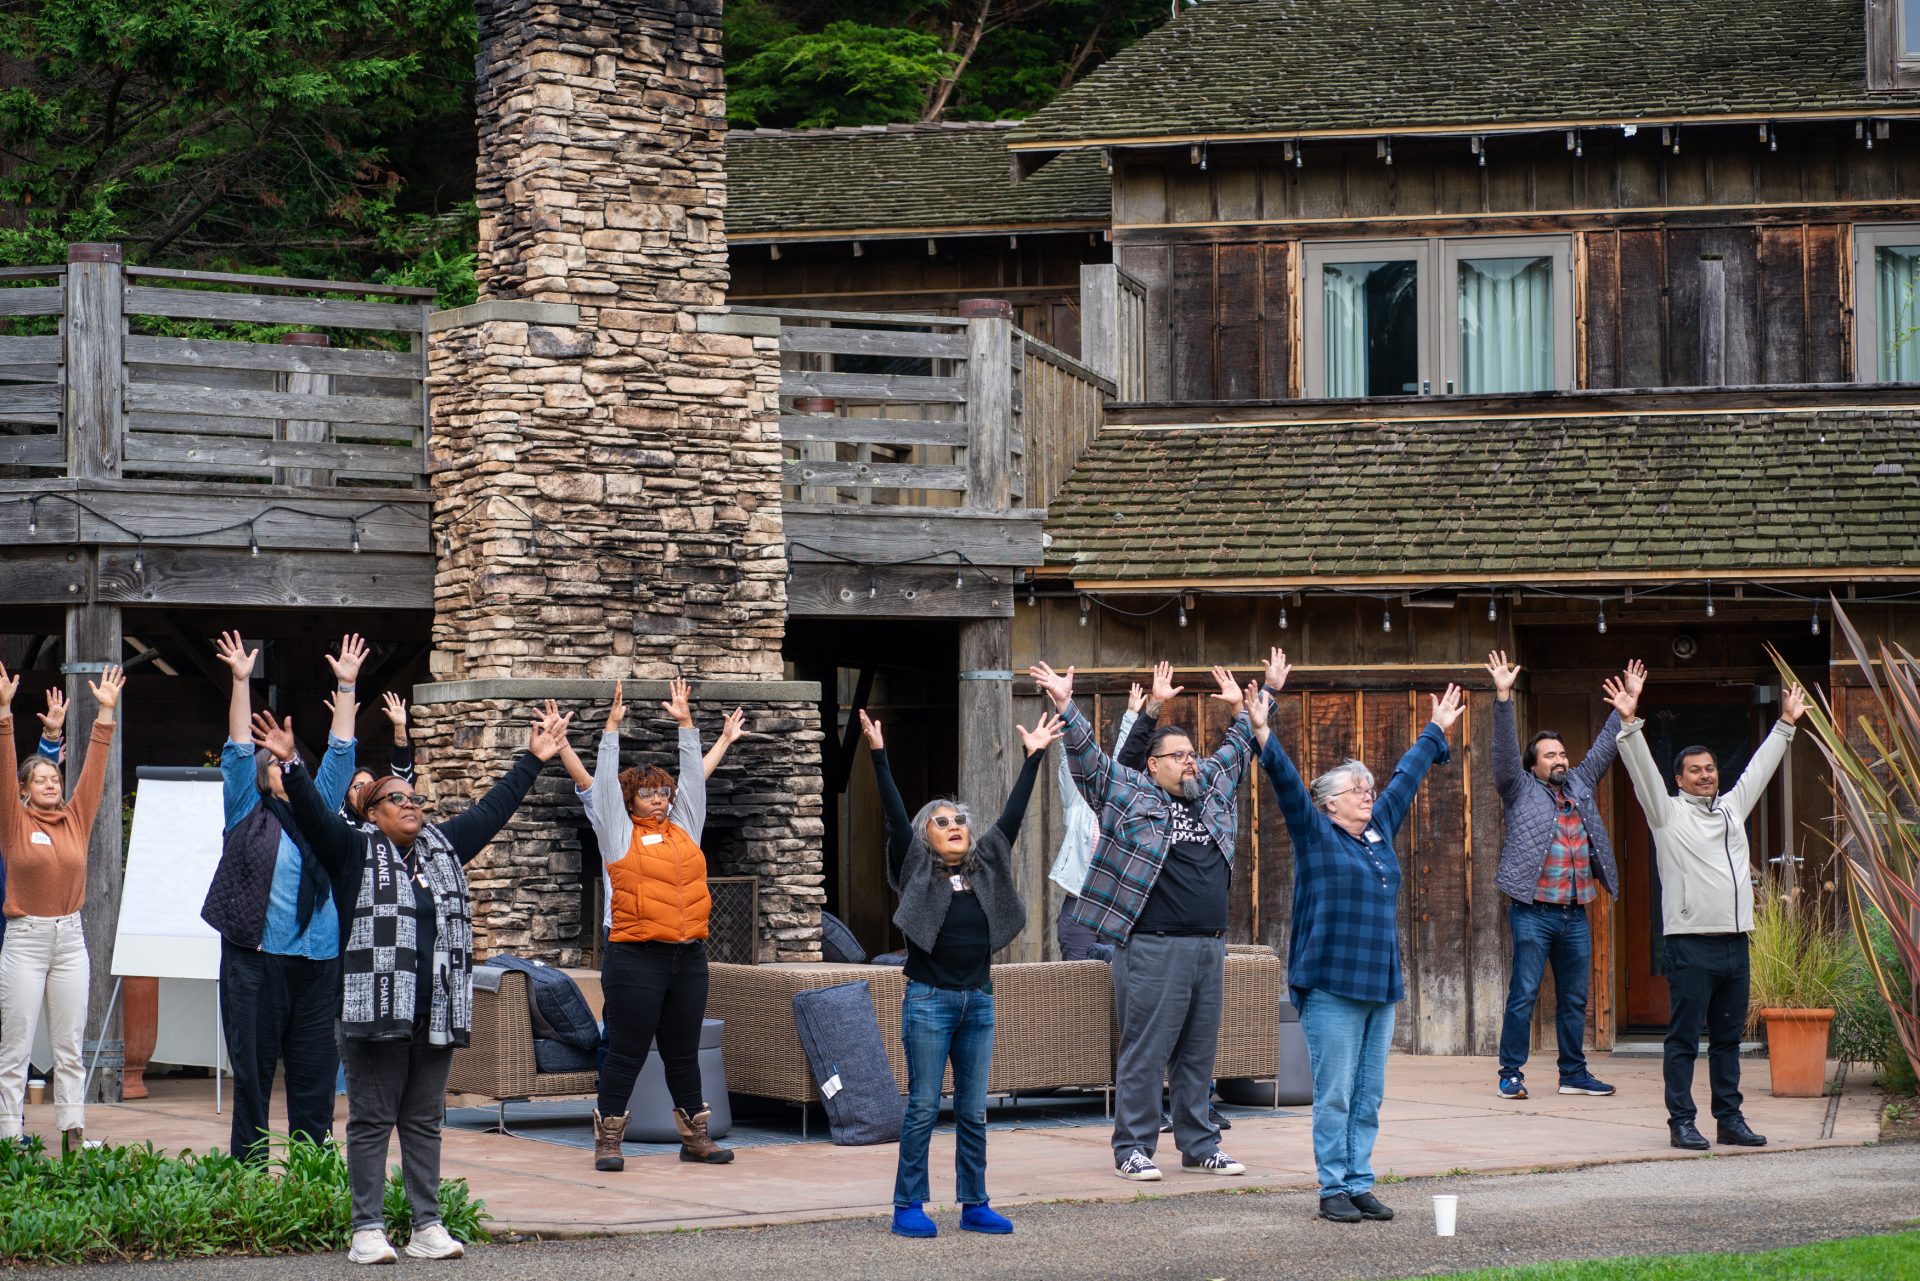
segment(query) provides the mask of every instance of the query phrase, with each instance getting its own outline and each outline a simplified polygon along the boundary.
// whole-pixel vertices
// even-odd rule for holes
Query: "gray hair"
[[[1311,802],[1315,808],[1325,812],[1334,796],[1355,786],[1374,787],[1374,776],[1365,764],[1355,759],[1349,759],[1316,777],[1311,785],[1310,792]]]
[[[926,843],[929,851],[937,860],[939,856],[932,848],[925,836],[927,826],[936,812],[944,809],[953,811],[967,820],[971,839],[972,815],[967,805],[953,797],[936,797],[923,805],[914,816],[911,827],[916,841]],[[961,866],[971,869],[976,862],[970,838],[968,855]]]

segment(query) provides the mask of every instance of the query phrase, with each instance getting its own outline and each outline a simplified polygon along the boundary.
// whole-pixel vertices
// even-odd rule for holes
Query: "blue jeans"
[[[1383,1099],[1386,1062],[1395,1023],[1394,1003],[1351,1000],[1320,989],[1304,992],[1298,1016],[1308,1047],[1314,1085],[1312,1135],[1321,1197],[1367,1192],[1375,1185],[1370,1156],[1379,1130],[1379,1110]]]
[[[965,1206],[986,1202],[986,1097],[994,1028],[993,994],[980,989],[952,990],[908,980],[902,1014],[902,1037],[909,1074],[908,1099],[900,1142],[894,1202],[898,1206],[926,1202],[929,1198],[928,1156],[931,1134],[939,1118],[942,1084],[948,1062],[952,1061],[956,1131],[956,1181],[958,1202]]]
[[[1509,902],[1508,911],[1512,940],[1511,976],[1499,1048],[1499,1073],[1503,1077],[1519,1074],[1529,1056],[1533,1015],[1545,966],[1550,962],[1555,979],[1559,1077],[1564,1081],[1587,1071],[1583,1042],[1590,976],[1591,936],[1585,907]]]

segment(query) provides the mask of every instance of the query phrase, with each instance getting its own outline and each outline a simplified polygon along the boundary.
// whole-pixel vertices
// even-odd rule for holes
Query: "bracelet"
[[[337,683],[336,688],[336,692],[347,693],[352,693],[355,689],[355,683],[351,682]]]

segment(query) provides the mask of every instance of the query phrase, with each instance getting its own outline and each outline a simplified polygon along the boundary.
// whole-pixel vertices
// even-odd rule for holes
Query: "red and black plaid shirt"
[[[1587,834],[1575,804],[1565,790],[1548,786],[1548,790],[1556,805],[1557,831],[1543,865],[1534,901],[1551,904],[1588,904],[1595,896]]]

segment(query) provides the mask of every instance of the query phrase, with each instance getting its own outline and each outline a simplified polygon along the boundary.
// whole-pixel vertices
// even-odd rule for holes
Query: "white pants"
[[[19,1137],[23,1132],[26,1073],[43,998],[49,1013],[49,1034],[55,1062],[52,1084],[57,1130],[84,1128],[84,1071],[82,1048],[89,1003],[89,960],[79,913],[61,917],[10,917],[0,951],[0,1139]]]

